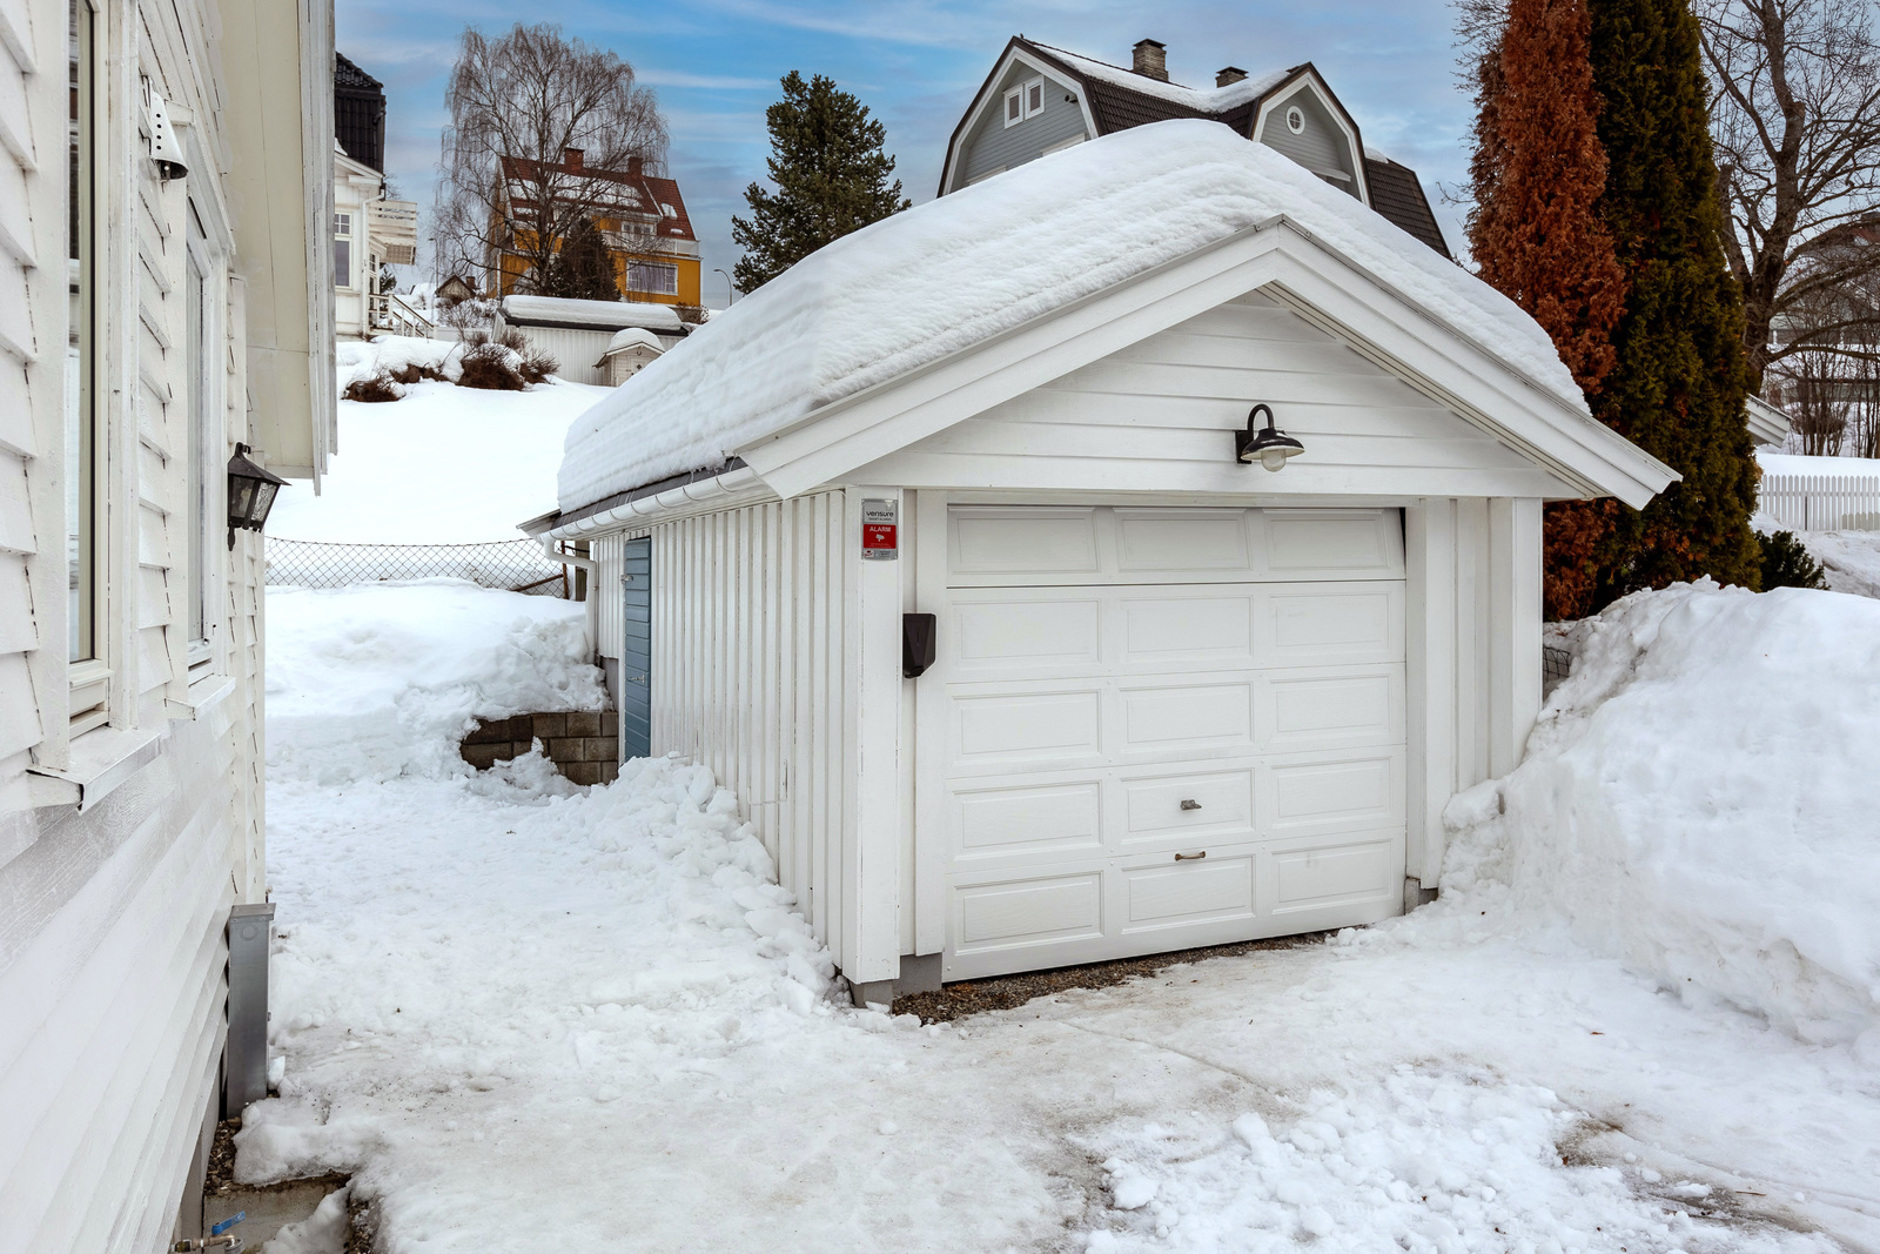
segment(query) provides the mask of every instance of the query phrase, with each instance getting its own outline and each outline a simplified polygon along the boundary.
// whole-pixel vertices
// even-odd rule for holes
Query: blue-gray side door
[[[627,540],[624,547],[623,602],[624,637],[621,656],[621,681],[619,729],[622,760],[650,755],[651,612],[652,570],[650,537]]]

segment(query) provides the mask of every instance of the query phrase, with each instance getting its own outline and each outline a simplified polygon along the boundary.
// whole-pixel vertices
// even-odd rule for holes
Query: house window
[[[68,8],[68,170],[70,202],[67,267],[70,311],[64,394],[66,552],[68,561],[68,660],[77,664],[98,658],[96,622],[98,573],[95,481],[99,478],[95,377],[96,262],[93,159],[96,149],[95,16],[86,0],[75,0]]]
[[[1045,80],[1041,76],[1004,93],[1004,126],[1010,127],[1043,111],[1045,98]]]
[[[353,287],[352,274],[352,215],[348,213],[335,213],[333,221],[333,252],[335,272],[335,286],[342,288]]]
[[[188,469],[186,548],[189,661],[191,667],[209,662],[211,627],[216,618],[211,609],[211,574],[215,568],[210,520],[220,515],[220,489],[225,477],[216,454],[220,443],[213,421],[215,395],[212,353],[207,348],[213,341],[207,244],[192,210],[186,276],[186,409]]]
[[[628,264],[627,286],[630,291],[668,295],[678,295],[677,265],[661,263],[633,261]]]

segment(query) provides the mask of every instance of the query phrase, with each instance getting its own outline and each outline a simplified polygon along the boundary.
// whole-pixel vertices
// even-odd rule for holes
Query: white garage
[[[1146,125],[1067,150],[867,228],[806,259],[642,371],[570,428],[558,512],[524,525],[595,564],[597,649],[622,708],[647,712],[631,754],[681,754],[709,764],[776,859],[778,873],[863,999],[934,983],[1374,922],[1412,906],[1436,886],[1443,858],[1442,809],[1456,791],[1513,767],[1540,707],[1541,505],[1605,495],[1640,507],[1673,473],[1593,419],[1543,331],[1513,304],[1345,195],[1211,122]]]

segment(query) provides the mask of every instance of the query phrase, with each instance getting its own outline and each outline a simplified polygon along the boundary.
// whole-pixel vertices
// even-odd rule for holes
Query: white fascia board
[[[1302,72],[1296,85],[1283,84],[1263,101],[1256,115],[1250,138],[1258,143],[1273,113],[1302,92],[1310,92],[1332,118],[1344,136],[1352,157],[1354,178],[1361,203],[1369,206],[1368,182],[1365,177],[1363,143],[1353,121],[1313,67]]]
[[[959,141],[950,145],[943,183],[945,195],[959,189],[958,172],[961,147],[972,134],[994,98],[1003,99],[1000,86],[1014,64],[1021,64],[1037,74],[1075,93],[1088,139],[1097,137],[1097,132],[1085,85],[1078,79],[1028,53],[1024,49],[1015,47],[1008,50],[970,106],[965,121],[958,132]]]
[[[1557,476],[1561,497],[1610,495],[1639,508],[1678,475],[1584,412],[1580,413],[1358,267],[1348,263],[1280,216],[1107,290],[1085,298],[948,358],[823,408],[737,454],[783,499],[830,484],[925,437],[1253,290],[1270,295],[1443,406]]]

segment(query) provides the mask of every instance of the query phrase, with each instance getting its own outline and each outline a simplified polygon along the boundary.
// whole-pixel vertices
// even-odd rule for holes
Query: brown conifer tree
[[[1597,209],[1607,174],[1607,159],[1596,132],[1599,103],[1589,57],[1590,17],[1584,0],[1511,0],[1499,28],[1478,21],[1476,32],[1485,36],[1476,72],[1478,114],[1471,175],[1477,205],[1468,220],[1472,251],[1481,276],[1532,314],[1553,339],[1563,361],[1584,390],[1595,394],[1615,361],[1610,334],[1624,312],[1625,278]],[[1573,618],[1589,613],[1598,582],[1596,561],[1616,515],[1611,501],[1557,503],[1546,510],[1544,593],[1549,618]]]

